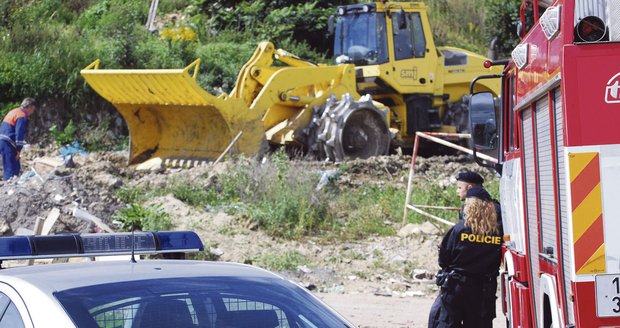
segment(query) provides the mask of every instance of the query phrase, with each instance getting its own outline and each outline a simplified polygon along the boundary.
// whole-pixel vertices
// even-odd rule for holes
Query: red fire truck
[[[525,0],[521,7],[521,42],[514,50],[501,76],[503,87],[501,100],[488,93],[473,94],[470,100],[471,131],[477,151],[494,155],[500,162],[493,167],[501,174],[500,191],[505,238],[502,273],[500,277],[501,293],[508,327],[620,327],[620,42],[620,0]]]

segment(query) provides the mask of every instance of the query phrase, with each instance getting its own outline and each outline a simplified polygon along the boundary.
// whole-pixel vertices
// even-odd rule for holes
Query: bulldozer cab
[[[432,93],[434,89],[434,82],[438,59],[436,51],[432,51],[434,44],[426,16],[425,6],[421,3],[369,3],[356,5],[342,6],[338,8],[335,25],[334,46],[334,52],[336,63],[353,63],[362,71],[364,76],[375,75],[400,94],[413,93]],[[371,90],[362,90],[369,93],[377,94]]]
[[[463,96],[467,94],[470,81],[477,75],[488,73],[483,64],[485,58],[465,50],[451,47],[436,47],[428,18],[425,4],[420,2],[378,2],[374,3],[357,4],[338,7],[334,21],[334,56],[337,64],[350,63],[356,66],[356,82],[357,92],[361,95],[367,94],[390,109],[387,114],[390,128],[397,131],[393,146],[411,147],[416,131],[457,132],[467,132],[467,112],[462,100]],[[487,83],[481,87],[498,93],[499,85]]]

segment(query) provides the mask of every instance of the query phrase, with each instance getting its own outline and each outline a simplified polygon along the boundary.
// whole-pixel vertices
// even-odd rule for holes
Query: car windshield
[[[227,328],[265,328],[288,327],[313,328],[322,327],[350,327],[346,322],[300,287],[281,279],[257,278],[197,277],[195,278],[180,278],[158,279],[113,283],[83,287],[56,292],[55,296],[78,327],[133,328],[152,328],[165,327],[186,328],[190,327]]]
[[[366,65],[379,64],[387,62],[388,58],[386,36],[386,24],[384,15],[372,12],[370,13],[357,13],[338,16],[336,27],[334,53],[337,63],[354,63],[357,65]]]

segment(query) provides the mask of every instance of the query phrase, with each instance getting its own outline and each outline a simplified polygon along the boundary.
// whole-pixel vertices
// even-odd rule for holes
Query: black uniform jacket
[[[457,224],[450,229],[444,237],[441,244],[439,252],[439,266],[446,272],[454,271],[472,277],[496,276],[501,262],[501,252],[502,236],[500,233],[489,235],[479,235],[473,234],[471,228],[465,226],[464,220],[460,220]]]

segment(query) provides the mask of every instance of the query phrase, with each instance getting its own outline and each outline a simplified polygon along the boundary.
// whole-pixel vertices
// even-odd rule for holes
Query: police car
[[[0,270],[0,327],[40,327],[171,328],[264,328],[287,327],[307,328],[328,327],[355,327],[351,323],[332,310],[304,288],[268,271],[248,265],[218,262],[175,260],[149,260],[125,261],[98,261],[13,267]],[[104,255],[131,254],[132,259],[138,254],[179,253],[202,250],[203,244],[194,232],[187,231],[153,232],[40,236],[0,237],[0,260],[72,257],[96,257]]]

